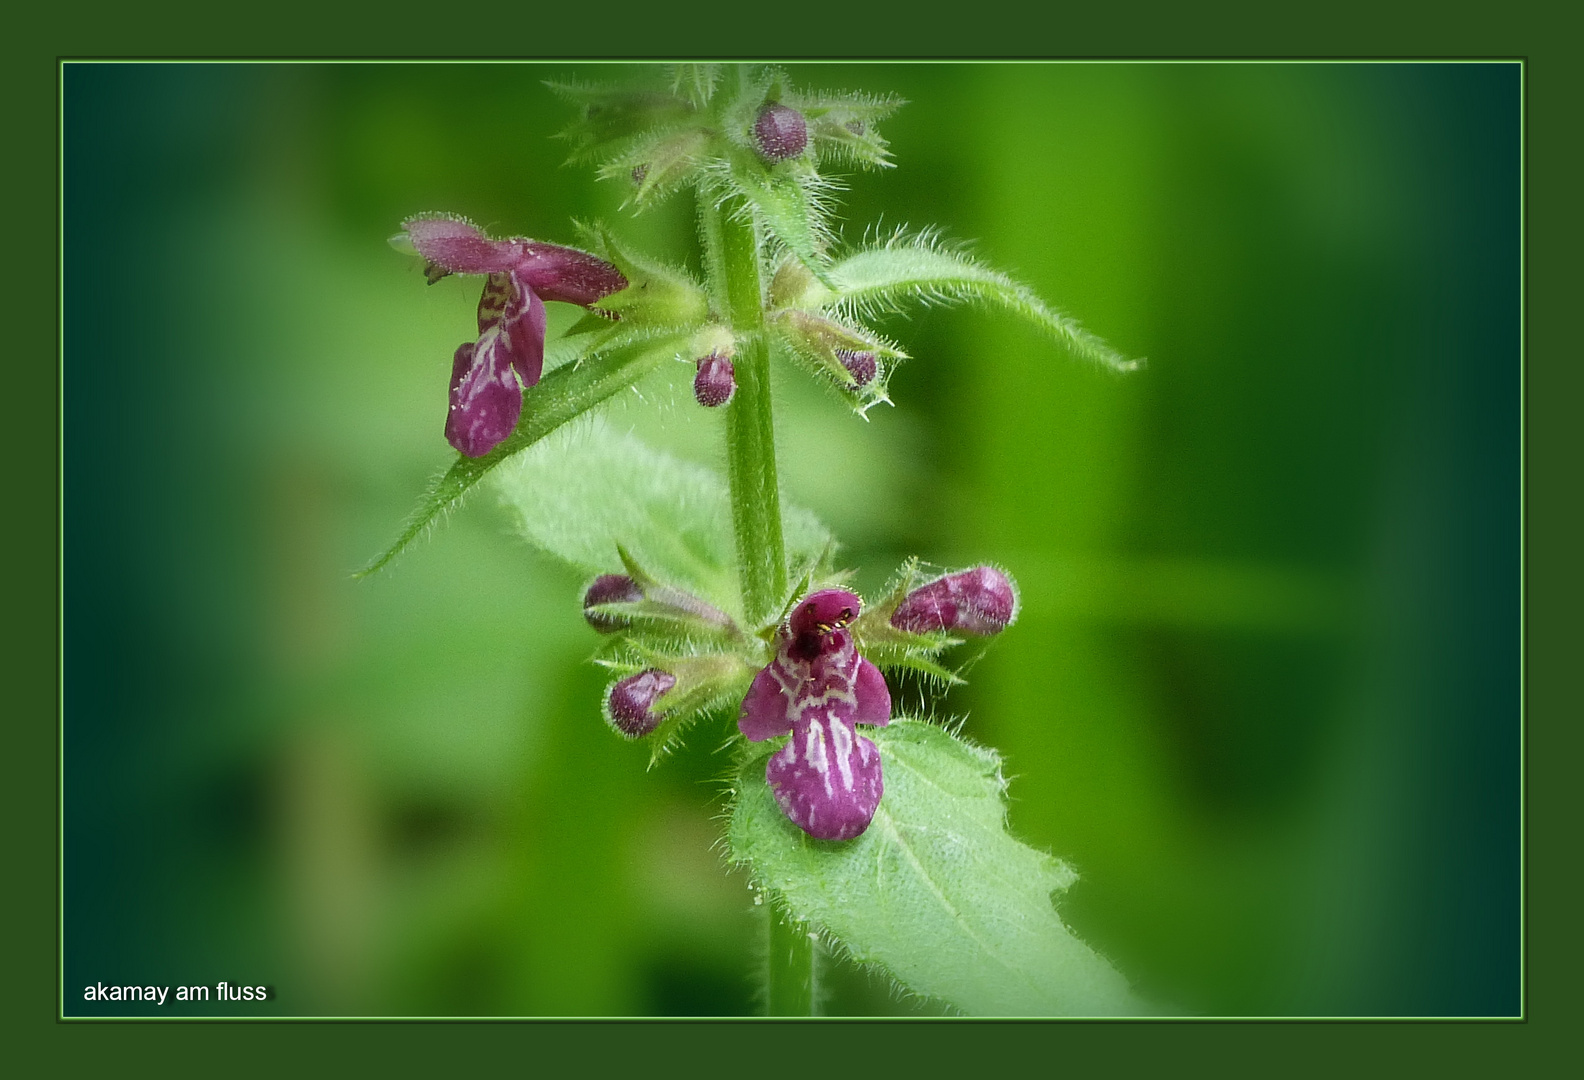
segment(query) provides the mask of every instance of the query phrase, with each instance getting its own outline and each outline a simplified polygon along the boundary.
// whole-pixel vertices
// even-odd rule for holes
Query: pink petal
[[[516,370],[524,388],[535,386],[542,375],[546,329],[546,312],[542,300],[531,290],[524,287],[522,291],[528,301],[508,309],[502,331],[507,340],[513,366]]]
[[[852,725],[834,715],[807,715],[785,747],[772,756],[766,766],[766,778],[777,801],[790,820],[809,835],[822,840],[849,840],[861,834],[869,825],[883,793],[880,756],[873,742],[857,734]]]
[[[905,597],[889,618],[893,626],[913,633],[929,633],[943,630],[982,635],[994,635],[1007,627],[1017,614],[1017,592],[1007,575],[993,567],[979,566],[942,577],[914,590]]]
[[[449,410],[445,430],[447,440],[460,452],[470,457],[479,457],[489,452],[512,432],[521,416],[522,390],[514,371],[509,346],[498,330],[490,330],[475,344],[465,343],[457,349],[454,358]]]
[[[406,219],[403,226],[415,249],[429,262],[449,272],[483,274],[504,272],[513,268],[523,257],[524,243],[516,240],[493,240],[465,219],[457,216],[430,215]]]
[[[628,281],[615,266],[591,254],[570,248],[540,243],[525,243],[515,269],[520,280],[546,300],[574,303],[585,307],[604,297],[627,287]]]
[[[740,731],[751,741],[756,742],[787,734],[793,730],[790,715],[791,700],[783,686],[783,681],[788,679],[788,673],[778,659],[757,674],[744,700],[738,723]]]
[[[854,691],[857,702],[853,717],[853,722],[883,726],[888,725],[891,715],[891,697],[883,675],[874,664],[864,658],[860,658],[854,682]]]

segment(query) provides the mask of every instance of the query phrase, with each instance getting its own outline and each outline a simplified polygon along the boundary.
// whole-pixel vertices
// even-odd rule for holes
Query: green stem
[[[766,903],[769,926],[769,945],[766,993],[767,1011],[769,1016],[816,1016],[818,968],[818,944],[806,926],[795,922],[777,903]]]
[[[726,416],[728,472],[744,606],[750,625],[760,625],[776,615],[788,589],[776,468],[768,341],[764,332],[763,293],[756,231],[749,217],[735,215],[732,201],[720,207],[704,207],[706,250],[710,256],[712,276],[725,286],[715,291],[724,294],[738,347],[733,359],[736,391]]]
[[[788,586],[775,458],[774,428],[758,237],[747,208],[734,198],[721,205],[700,204],[703,245],[712,298],[727,310],[737,345],[733,360],[736,389],[726,417],[728,472],[744,609],[751,627],[777,616]],[[770,1016],[810,1016],[816,1006],[817,948],[808,931],[773,903],[767,905],[769,951],[766,968],[766,1003]]]

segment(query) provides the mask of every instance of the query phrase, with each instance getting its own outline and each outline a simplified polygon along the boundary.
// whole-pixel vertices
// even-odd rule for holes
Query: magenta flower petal
[[[477,274],[503,273],[512,269],[523,259],[524,243],[512,240],[495,241],[462,217],[434,215],[409,218],[402,224],[414,247],[425,260],[449,272]]]
[[[874,743],[858,734],[852,724],[827,710],[805,716],[788,743],[767,762],[766,778],[779,805],[793,823],[813,837],[825,840],[849,840],[861,834],[869,826],[883,793],[880,757]]]
[[[790,712],[792,701],[781,681],[788,676],[778,658],[756,675],[744,700],[738,723],[740,731],[751,741],[757,742],[787,734],[792,731]]]
[[[891,696],[883,675],[875,665],[865,658],[860,657],[854,681],[854,694],[856,701],[853,718],[854,722],[882,726],[888,725],[891,714]]]
[[[606,296],[626,288],[629,282],[613,265],[595,256],[575,249],[549,244],[528,242],[522,245],[519,261],[514,265],[518,279],[546,300],[569,302],[585,307]]]
[[[523,388],[535,387],[542,375],[546,332],[546,312],[542,300],[531,290],[524,288],[526,303],[508,311],[502,330],[507,342],[512,364],[520,378]]]
[[[757,113],[753,130],[754,140],[759,152],[770,161],[779,161],[802,154],[808,143],[807,125],[803,114],[794,108],[778,103],[767,103]]]
[[[481,337],[497,327],[505,338],[511,361],[525,389],[536,385],[542,373],[546,324],[546,314],[542,300],[513,274],[501,273],[488,276],[479,304],[477,316]]]
[[[512,359],[508,343],[497,328],[486,333],[477,344],[465,343],[458,348],[454,356],[449,409],[445,430],[447,441],[464,455],[477,458],[487,453],[508,436],[515,427],[521,413],[522,393],[517,374],[512,370]]]
[[[585,618],[591,627],[603,634],[611,634],[629,627],[633,624],[629,618],[592,610],[597,606],[610,603],[637,603],[643,599],[643,592],[634,580],[627,575],[607,574],[596,578],[586,591],[583,601]]]

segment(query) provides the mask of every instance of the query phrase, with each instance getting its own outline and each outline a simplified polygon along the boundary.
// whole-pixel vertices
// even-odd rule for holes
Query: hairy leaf
[[[488,454],[474,459],[459,455],[454,464],[431,484],[394,543],[354,576],[361,578],[382,569],[444,514],[456,508],[476,484],[498,466],[544,438],[548,434],[631,385],[663,361],[675,355],[688,339],[685,333],[631,342],[598,356],[563,365],[545,375],[536,386],[524,392],[523,412],[513,433]]]
[[[740,619],[741,611],[729,493],[725,480],[709,469],[666,455],[596,419],[592,424],[570,427],[546,440],[501,471],[499,485],[503,502],[514,512],[519,529],[531,543],[588,573],[612,572],[623,567],[618,546],[658,581],[687,590]],[[809,512],[784,505],[783,522],[786,551],[793,561],[817,557],[831,540],[828,531]]]
[[[831,266],[827,275],[840,295],[840,304],[864,315],[896,310],[909,301],[928,303],[972,301],[999,307],[1030,321],[1072,349],[1078,355],[1121,372],[1136,370],[1142,361],[1127,359],[1097,336],[1088,332],[1075,320],[1052,309],[1027,287],[940,242],[930,234],[916,235],[898,234],[888,242],[852,253]]]
[[[910,990],[976,1016],[1133,1015],[1142,1011],[1120,975],[1069,931],[1052,906],[1051,895],[1076,880],[1066,865],[1013,839],[1005,829],[1004,779],[997,754],[965,743],[932,724],[900,719],[887,727],[862,730],[880,748],[885,791],[868,831],[852,841],[818,841],[803,833],[782,813],[764,779],[765,761],[776,743],[762,743],[741,767],[728,835],[734,859],[748,865],[757,883],[783,900],[794,916],[824,931],[858,962],[880,966]]]

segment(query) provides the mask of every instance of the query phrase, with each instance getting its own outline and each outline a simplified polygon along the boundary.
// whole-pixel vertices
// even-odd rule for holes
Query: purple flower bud
[[[1016,591],[1008,576],[993,567],[980,566],[942,577],[910,592],[895,609],[889,620],[892,626],[909,632],[957,631],[979,635],[994,635],[1007,627],[1015,616],[1017,607]]]
[[[694,385],[695,396],[700,405],[712,408],[726,405],[734,395],[735,389],[734,368],[731,360],[720,353],[712,353],[699,359]]]
[[[762,156],[771,161],[782,161],[803,153],[808,143],[807,127],[802,112],[780,103],[768,103],[759,110],[754,126],[755,143]]]
[[[600,633],[611,633],[630,627],[631,621],[620,616],[589,610],[598,605],[609,603],[636,603],[643,599],[642,591],[634,580],[626,575],[606,574],[598,577],[588,588],[583,601],[585,617],[590,626]]]
[[[674,675],[659,669],[650,669],[619,681],[612,686],[609,694],[607,712],[609,721],[615,729],[625,736],[636,738],[649,734],[659,725],[661,717],[652,711],[653,704],[665,693],[675,686],[677,681]]]
[[[878,371],[878,361],[875,353],[871,351],[859,351],[844,349],[836,349],[836,356],[853,378],[857,387],[864,387],[874,380]]]

